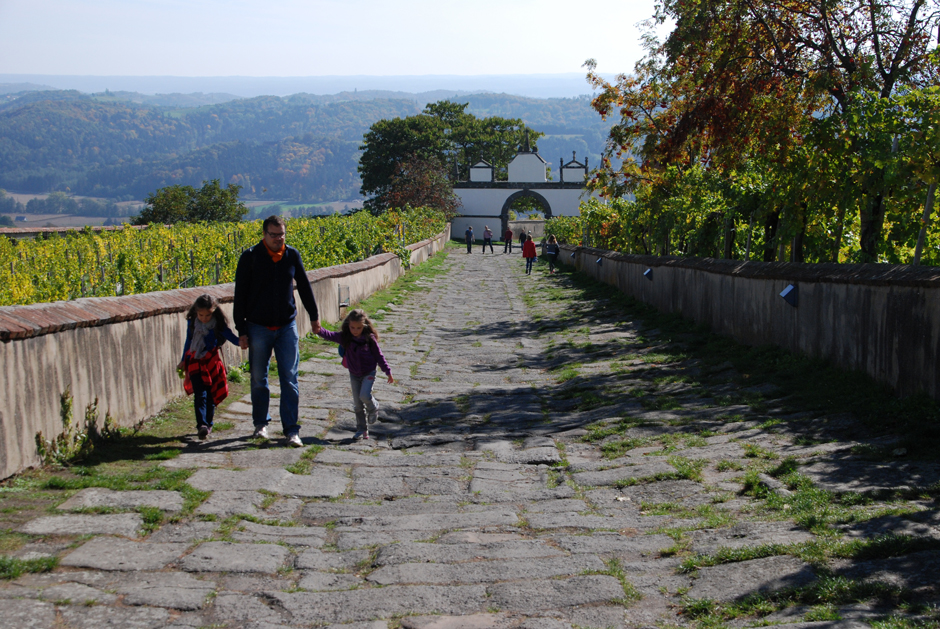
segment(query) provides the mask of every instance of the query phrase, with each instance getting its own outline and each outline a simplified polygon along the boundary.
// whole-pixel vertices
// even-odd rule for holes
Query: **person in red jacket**
[[[512,230],[507,228],[507,229],[504,235],[504,253],[512,253],[512,249],[514,237]]]
[[[537,256],[535,244],[531,236],[526,236],[523,246],[523,255],[526,259],[526,274],[531,274],[532,267],[535,259]]]

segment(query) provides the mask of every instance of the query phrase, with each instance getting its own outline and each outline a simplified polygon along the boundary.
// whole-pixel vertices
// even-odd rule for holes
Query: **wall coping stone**
[[[560,249],[569,253],[573,252],[652,267],[665,267],[691,269],[711,273],[753,279],[782,280],[792,282],[825,283],[837,283],[855,285],[913,287],[935,288],[940,287],[940,267],[882,264],[858,264],[767,262],[732,260],[705,258],[624,254],[595,248],[562,244]]]
[[[199,295],[206,293],[213,295],[220,303],[231,303],[234,299],[234,282],[222,284],[114,297],[98,297],[25,305],[0,307],[0,341],[7,342],[41,336],[75,328],[92,327],[185,311]],[[365,260],[307,271],[308,278],[311,282],[344,277],[385,264],[398,256],[392,253],[384,253],[369,257]],[[436,236],[407,246],[409,250],[414,251],[441,237],[446,231]]]

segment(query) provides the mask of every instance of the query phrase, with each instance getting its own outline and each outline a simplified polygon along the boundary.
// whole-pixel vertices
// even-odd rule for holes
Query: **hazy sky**
[[[629,72],[641,54],[638,24],[653,14],[653,0],[585,3],[579,0],[9,0],[0,0],[0,74],[228,76],[416,75],[433,74],[529,74],[582,72],[581,65],[589,56],[597,59],[601,73]]]

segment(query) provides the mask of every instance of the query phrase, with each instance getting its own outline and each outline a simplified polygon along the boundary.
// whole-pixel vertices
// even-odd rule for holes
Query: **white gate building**
[[[484,226],[489,226],[494,233],[494,239],[500,239],[507,228],[508,214],[514,202],[521,197],[532,197],[538,202],[546,219],[559,216],[578,216],[581,199],[590,195],[584,188],[588,171],[587,160],[583,164],[577,161],[574,153],[570,162],[559,164],[560,181],[548,181],[548,164],[537,152],[530,149],[527,134],[525,144],[508,165],[508,181],[496,181],[494,167],[486,161],[480,161],[470,167],[469,181],[455,183],[453,187],[462,204],[459,215],[453,220],[452,233],[461,238],[468,226],[473,226],[474,238],[481,239]]]

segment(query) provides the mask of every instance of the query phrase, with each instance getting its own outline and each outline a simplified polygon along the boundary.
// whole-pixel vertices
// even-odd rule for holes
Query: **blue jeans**
[[[272,350],[277,362],[280,386],[280,417],[284,435],[289,436],[299,433],[298,418],[299,396],[298,380],[299,358],[299,338],[295,321],[276,330],[271,330],[264,326],[249,323],[249,355],[252,409],[252,416],[255,427],[266,426],[271,420],[269,411],[270,394],[268,386],[268,371]]]
[[[211,391],[203,385],[202,379],[198,377],[195,379],[191,380],[194,398],[193,401],[197,427],[204,426],[211,428],[213,424],[215,406],[213,400]]]
[[[535,258],[526,258],[526,274],[530,274],[532,269]]]

